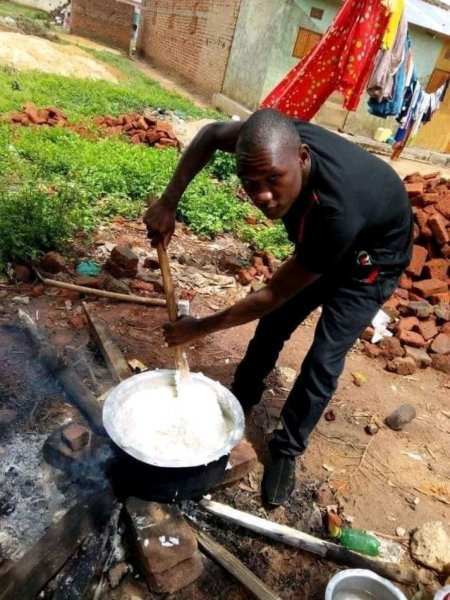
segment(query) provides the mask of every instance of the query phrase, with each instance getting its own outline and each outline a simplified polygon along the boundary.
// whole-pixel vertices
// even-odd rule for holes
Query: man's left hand
[[[164,338],[170,348],[179,345],[184,345],[202,336],[203,334],[200,329],[200,319],[193,317],[184,317],[175,322],[170,322],[163,325]]]

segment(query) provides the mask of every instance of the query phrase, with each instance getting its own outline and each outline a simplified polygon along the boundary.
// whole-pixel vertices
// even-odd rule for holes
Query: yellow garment
[[[385,33],[382,40],[381,49],[386,50],[392,47],[395,40],[399,25],[401,17],[403,13],[404,7],[404,0],[389,0],[389,8],[392,12],[391,13]]]

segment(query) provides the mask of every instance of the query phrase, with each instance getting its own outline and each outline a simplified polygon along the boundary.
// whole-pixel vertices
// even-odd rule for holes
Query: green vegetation
[[[43,20],[48,20],[48,15],[43,11],[38,10],[21,5],[15,4],[16,3],[0,0],[0,16],[2,17],[9,16],[13,18],[20,17],[25,17],[30,19]]]
[[[25,257],[35,258],[48,249],[68,251],[75,236],[84,235],[87,242],[101,222],[117,214],[130,218],[135,218],[143,214],[149,193],[161,195],[180,157],[174,149],[162,150],[133,145],[120,138],[86,139],[64,128],[12,127],[5,123],[0,128],[0,270],[9,261]],[[79,80],[36,72],[0,68],[0,113],[22,108],[24,102],[31,101],[38,106],[54,105],[65,111],[72,123],[81,122],[90,123],[90,117],[97,115],[114,115],[155,107],[170,109],[187,118],[197,118],[217,114],[200,110],[187,99],[165,89],[145,76],[130,59],[105,52],[91,52],[122,73],[124,79],[118,84],[99,81]],[[279,224],[267,226],[263,217],[251,204],[237,198],[234,156],[218,153],[211,165],[196,177],[180,203],[178,215],[198,235],[209,237],[226,232],[233,232],[259,249],[267,249],[280,259],[286,256],[291,248],[283,228]],[[255,226],[248,225],[245,219],[250,216],[258,222]]]

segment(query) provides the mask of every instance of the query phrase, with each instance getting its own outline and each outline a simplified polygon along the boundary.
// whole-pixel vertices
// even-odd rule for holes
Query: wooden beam
[[[391,563],[378,560],[356,553],[334,543],[320,539],[287,526],[263,519],[220,503],[204,499],[199,503],[207,512],[228,521],[275,540],[320,556],[325,559],[354,568],[362,568],[369,569],[384,577],[402,584],[415,585],[419,580],[419,574],[416,569],[405,567]]]
[[[112,491],[108,489],[102,494],[95,494],[86,500],[77,504],[49,529],[39,541],[0,578],[0,600],[33,600],[40,591],[56,574],[91,532],[98,535],[110,517],[116,500]]]
[[[203,549],[208,554],[226,570],[245,586],[245,587],[253,596],[259,600],[281,600],[280,596],[275,594],[235,556],[225,548],[195,526],[193,526],[198,542]]]
[[[116,382],[118,383],[130,377],[131,372],[127,362],[119,348],[112,339],[104,322],[90,311],[87,304],[83,301],[82,305],[90,326],[91,330],[100,349],[107,365]]]

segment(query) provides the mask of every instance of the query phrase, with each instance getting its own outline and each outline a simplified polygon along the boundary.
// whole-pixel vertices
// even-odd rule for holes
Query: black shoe
[[[272,506],[279,506],[285,503],[291,496],[295,488],[295,458],[284,456],[276,455],[271,457],[270,463],[265,469],[262,482],[262,499],[265,504]]]

